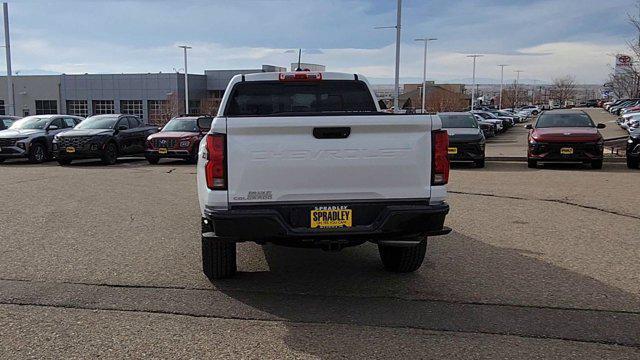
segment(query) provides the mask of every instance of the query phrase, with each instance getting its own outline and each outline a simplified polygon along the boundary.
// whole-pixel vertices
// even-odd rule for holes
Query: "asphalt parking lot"
[[[453,169],[449,186],[451,211],[446,224],[455,230],[451,235],[430,239],[426,263],[418,272],[402,276],[384,272],[375,246],[369,244],[335,253],[249,244],[239,246],[239,276],[211,284],[201,272],[199,222],[193,166],[171,161],[154,167],[141,160],[127,160],[110,168],[91,161],[60,168],[53,163],[34,165],[12,162],[0,166],[0,244],[0,353],[7,358],[144,357],[315,358],[581,358],[637,359],[640,355],[640,198],[630,193],[637,185],[640,174],[619,163],[606,163],[601,171],[575,166],[555,166],[529,170],[523,162],[488,162],[485,170],[458,166]]]

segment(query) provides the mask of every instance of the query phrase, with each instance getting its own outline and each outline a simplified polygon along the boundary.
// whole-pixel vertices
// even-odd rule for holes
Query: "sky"
[[[121,1],[9,0],[13,69],[22,73],[138,73],[183,71],[183,57],[178,45],[187,44],[193,47],[189,54],[189,73],[202,73],[206,69],[230,69],[259,68],[263,64],[286,66],[297,60],[297,55],[287,50],[303,48],[302,62],[325,64],[328,71],[359,72],[376,83],[393,83],[395,54],[395,29],[373,29],[377,26],[394,26],[396,21],[396,0],[297,0]],[[515,79],[515,70],[522,70],[522,82],[551,82],[555,77],[572,76],[581,84],[599,84],[606,80],[614,62],[614,54],[627,51],[627,42],[637,37],[627,19],[627,13],[638,13],[635,0],[404,0],[402,11],[401,78],[405,81],[421,81],[423,65],[423,45],[413,40],[418,37],[436,37],[437,41],[429,43],[427,78],[439,82],[470,81],[473,63],[465,55],[473,53],[484,54],[478,59],[476,75],[480,82],[500,81],[499,64],[510,64],[505,69],[505,82]]]

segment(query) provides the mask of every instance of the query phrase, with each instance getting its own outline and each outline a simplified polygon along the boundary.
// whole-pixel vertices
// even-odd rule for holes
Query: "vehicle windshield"
[[[319,81],[296,81],[292,82],[274,81],[250,81],[237,84],[234,89],[225,112],[227,116],[267,116],[306,113],[311,114],[350,112],[376,112],[377,109],[367,85],[363,81],[347,80],[323,80]]]
[[[538,128],[563,127],[595,127],[595,125],[591,119],[587,114],[573,113],[561,114],[560,112],[555,114],[545,114],[541,115],[537,121],[536,126]]]
[[[113,129],[118,119],[118,116],[107,116],[109,117],[101,116],[93,116],[95,117],[90,117],[86,119],[76,126],[75,129]]]
[[[200,130],[197,123],[197,119],[184,119],[176,118],[168,122],[161,131],[164,132],[174,131],[177,132],[199,132]]]
[[[498,118],[496,116],[492,114],[487,112],[482,112],[484,113],[479,113],[480,116],[486,119],[494,119]]]
[[[51,118],[49,117],[45,117],[29,116],[31,117],[26,117],[15,122],[11,127],[11,129],[45,129],[46,125]]]
[[[469,114],[443,114],[438,116],[441,120],[443,128],[478,128],[478,124],[473,115]]]

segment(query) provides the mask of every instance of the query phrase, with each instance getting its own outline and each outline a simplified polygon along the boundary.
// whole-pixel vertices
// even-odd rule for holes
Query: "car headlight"
[[[190,145],[190,141],[186,140],[184,140],[180,142],[180,147],[188,147]]]
[[[633,144],[634,142],[634,141],[631,137],[630,140],[629,138],[627,142],[630,144]]]

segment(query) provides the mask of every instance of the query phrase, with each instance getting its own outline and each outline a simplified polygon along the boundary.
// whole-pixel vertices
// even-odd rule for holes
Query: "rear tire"
[[[198,147],[196,146],[192,151],[190,154],[189,158],[187,159],[187,163],[192,164],[197,164],[198,160]]]
[[[47,155],[46,150],[44,145],[40,143],[36,143],[31,146],[31,147],[28,158],[30,163],[34,164],[38,164],[42,163],[47,159]]]
[[[159,162],[159,157],[154,157],[148,156],[150,157],[146,157],[147,160],[149,164],[153,165],[157,165]]]
[[[413,272],[420,268],[425,258],[427,242],[426,239],[417,245],[406,247],[388,246],[378,245],[379,252],[382,263],[387,271],[402,273],[406,273]]]
[[[236,251],[236,243],[224,240],[202,236],[202,264],[204,273],[210,281],[231,277],[237,272]],[[202,234],[209,231],[203,223],[202,228]]]
[[[627,167],[630,169],[638,169],[640,163],[639,159],[632,159],[631,157],[627,157]]]
[[[483,160],[478,160],[474,161],[476,168],[484,168],[485,166],[485,159],[481,159]]]
[[[602,169],[603,164],[603,160],[596,160],[591,162],[591,167],[594,169]]]
[[[59,165],[63,166],[68,165],[70,165],[72,161],[71,159],[58,159],[57,161]]]
[[[115,164],[117,160],[118,154],[117,146],[113,142],[109,142],[106,146],[103,153],[101,157],[102,163],[105,165],[111,165]]]
[[[528,168],[534,168],[534,169],[538,167],[538,163],[537,160],[528,159],[527,162]]]

